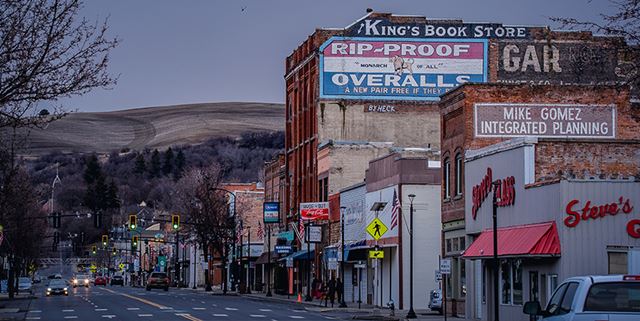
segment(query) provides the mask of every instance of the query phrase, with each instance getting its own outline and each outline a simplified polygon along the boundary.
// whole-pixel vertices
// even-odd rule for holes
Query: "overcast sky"
[[[110,72],[120,75],[118,84],[111,90],[97,89],[87,95],[62,101],[67,108],[82,111],[104,111],[140,107],[202,102],[246,101],[283,103],[284,99],[284,59],[317,27],[344,27],[363,16],[368,6],[378,12],[390,12],[397,14],[423,15],[432,18],[460,18],[470,22],[495,22],[507,24],[538,25],[550,25],[549,16],[561,16],[598,20],[601,12],[612,12],[611,4],[606,0],[440,0],[391,1],[323,0],[231,0],[227,1],[209,0],[186,1],[150,0],[111,0],[107,1],[87,1],[83,13],[88,19],[103,19],[109,15],[110,34],[120,37],[121,43],[111,54]]]

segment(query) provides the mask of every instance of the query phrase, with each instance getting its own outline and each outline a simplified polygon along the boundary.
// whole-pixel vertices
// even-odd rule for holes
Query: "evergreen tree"
[[[161,172],[161,164],[159,152],[156,148],[152,154],[150,162],[150,175],[152,178],[155,177],[159,177]]]
[[[146,163],[143,154],[139,153],[135,160],[134,169],[134,173],[141,175],[146,171]]]
[[[172,173],[174,164],[173,165],[174,159],[173,150],[169,147],[167,151],[166,150],[164,160],[163,171],[164,175],[168,175]]]
[[[98,177],[102,176],[102,174],[101,167],[95,154],[89,157],[86,161],[85,167],[85,171],[83,176],[86,183],[89,184],[93,184],[96,180]]]
[[[182,149],[180,149],[177,154],[175,159],[175,163],[173,175],[174,175],[174,179],[177,180],[181,177],[182,177],[182,173],[184,170],[185,165],[186,161],[185,156]]]
[[[120,207],[120,201],[118,198],[118,190],[117,186],[113,180],[111,180],[107,188],[106,195],[106,199],[105,204],[107,208],[115,209]]]

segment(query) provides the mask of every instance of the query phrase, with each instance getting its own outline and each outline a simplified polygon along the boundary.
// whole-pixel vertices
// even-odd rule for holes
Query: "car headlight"
[[[65,291],[69,290],[65,287],[65,288],[62,289]]]
[[[48,293],[49,292],[53,290],[51,288],[47,288]]]
[[[77,278],[76,280],[75,278],[73,281],[74,284],[77,284],[78,282]]]
[[[86,279],[85,278],[84,283],[89,283],[89,281],[90,280]]]

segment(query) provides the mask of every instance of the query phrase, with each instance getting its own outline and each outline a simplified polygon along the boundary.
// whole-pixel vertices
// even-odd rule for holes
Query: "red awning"
[[[561,254],[561,249],[557,230],[555,222],[549,222],[545,223],[519,226],[498,229],[498,257],[539,256],[557,256]],[[487,230],[482,232],[479,236],[464,253],[462,257],[469,258],[484,258],[493,256],[493,230]]]

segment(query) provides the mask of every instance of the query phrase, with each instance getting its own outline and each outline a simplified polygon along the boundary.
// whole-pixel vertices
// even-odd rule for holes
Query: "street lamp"
[[[232,215],[233,219],[233,235],[232,237],[234,241],[234,252],[235,254],[236,227],[235,229],[236,209],[236,194],[226,189],[217,187],[209,188],[209,191],[213,191],[218,190],[229,194],[233,196],[233,211]],[[227,255],[228,253],[227,246],[225,243],[225,250],[224,248],[225,253],[223,263],[223,268],[222,268],[224,276],[223,277],[224,282],[223,287],[223,294],[227,294],[227,275],[226,271],[227,267],[226,266]]]
[[[495,321],[499,321],[499,295],[498,291],[499,287],[499,272],[498,249],[498,241],[497,218],[497,209],[500,199],[497,195],[497,193],[501,187],[501,180],[497,180],[492,182],[493,188],[492,216],[493,230],[493,248],[494,276],[493,274],[494,282],[494,305]]]
[[[346,207],[340,207],[341,213],[341,280],[342,278],[341,287],[341,301],[339,307],[346,308],[347,306],[344,299],[344,287],[345,281],[344,274],[345,250],[344,252],[345,244],[345,226],[344,228],[345,220],[345,213]]]
[[[416,195],[414,194],[409,194],[408,197],[410,201],[410,226],[409,230],[410,240],[410,307],[408,312],[406,316],[407,319],[414,319],[417,317],[413,307],[413,286],[414,284],[413,277],[413,226],[414,228],[413,221],[413,213],[414,211],[413,206],[413,202]]]

